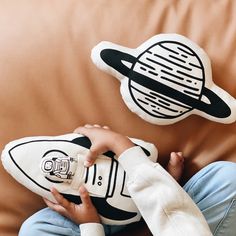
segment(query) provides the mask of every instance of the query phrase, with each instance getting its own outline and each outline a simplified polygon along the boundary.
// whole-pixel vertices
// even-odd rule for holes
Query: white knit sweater
[[[132,147],[121,154],[118,160],[126,172],[128,177],[127,187],[130,194],[137,206],[148,226],[154,236],[210,236],[212,235],[204,217],[198,208],[190,197],[165,169],[161,167],[159,163],[154,163],[147,158],[140,147]],[[91,223],[80,225],[81,236],[104,236],[105,234],[101,224]]]

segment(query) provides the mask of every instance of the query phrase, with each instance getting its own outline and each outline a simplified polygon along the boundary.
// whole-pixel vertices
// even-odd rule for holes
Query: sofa
[[[114,130],[128,136],[142,139],[154,143],[159,151],[158,161],[165,167],[171,151],[182,151],[185,158],[185,165],[182,183],[186,182],[195,173],[208,164],[219,160],[236,161],[236,123],[227,124],[217,123],[196,115],[192,115],[174,124],[168,125],[155,125],[147,122],[129,110],[122,100],[119,90],[120,84],[118,80],[98,69],[91,60],[90,56],[92,48],[101,41],[106,40],[131,48],[135,48],[154,35],[162,33],[177,33],[187,37],[196,43],[206,51],[211,60],[213,79],[216,84],[224,89],[232,96],[236,97],[236,2],[232,0],[165,0],[111,0],[59,0],[20,0],[0,0],[0,107],[0,149],[2,150],[9,141],[26,136],[48,135],[58,135],[71,132],[77,127],[86,123],[108,125]],[[0,163],[0,236],[16,236],[23,221],[32,214],[46,205],[41,198],[21,185],[8,174]],[[145,223],[138,223],[118,235],[150,235]]]

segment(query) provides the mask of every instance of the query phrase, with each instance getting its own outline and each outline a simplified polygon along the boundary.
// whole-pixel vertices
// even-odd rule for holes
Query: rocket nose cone
[[[10,170],[13,163],[11,158],[10,151],[13,147],[14,146],[10,143],[8,144],[4,147],[4,148],[1,153],[1,161],[3,165],[3,166],[9,173],[9,169]]]

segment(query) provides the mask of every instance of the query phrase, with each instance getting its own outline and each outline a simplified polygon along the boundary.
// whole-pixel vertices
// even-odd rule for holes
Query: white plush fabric
[[[85,157],[91,145],[89,139],[79,134],[73,133],[59,136],[51,136],[29,137],[16,140],[7,144],[2,153],[2,162],[4,167],[16,180],[29,189],[39,195],[52,201],[56,201],[49,190],[54,187],[69,200],[76,203],[80,203],[78,188],[84,184],[90,195],[94,204],[98,210],[103,222],[107,224],[126,224],[140,220],[141,216],[136,206],[130,196],[126,187],[127,177],[125,171],[118,162],[114,153],[110,152],[105,153],[99,156],[94,165],[88,168],[83,165]],[[131,139],[136,145],[140,145],[146,153],[148,158],[154,162],[157,160],[157,151],[154,145],[137,139]]]
[[[211,63],[205,51],[186,37],[176,34],[159,34],[149,39],[137,48],[132,49],[105,41],[100,43],[93,48],[91,56],[95,65],[102,70],[114,76],[121,82],[120,91],[123,99],[128,108],[145,120],[153,124],[164,125],[172,124],[185,118],[191,114],[199,115],[216,122],[227,123],[233,123],[236,119],[236,100],[229,94],[214,83],[212,79]]]

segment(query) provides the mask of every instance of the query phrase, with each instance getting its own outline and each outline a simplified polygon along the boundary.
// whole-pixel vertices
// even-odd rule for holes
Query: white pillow
[[[128,224],[140,220],[141,216],[136,206],[130,196],[126,187],[127,178],[124,170],[116,159],[114,153],[110,152],[105,153],[98,158],[93,166],[86,168],[83,163],[86,155],[88,153],[91,143],[89,139],[79,134],[73,133],[59,136],[53,136],[27,137],[13,141],[6,145],[2,153],[2,162],[5,169],[20,183],[35,193],[54,202],[56,201],[50,191],[53,186],[67,199],[76,203],[81,203],[78,190],[83,183],[90,195],[92,200],[100,215],[103,223],[119,225]],[[140,146],[145,152],[148,158],[154,162],[157,160],[157,150],[153,144],[136,139],[131,139],[135,144]]]
[[[204,50],[186,37],[176,34],[160,34],[151,38],[135,49],[125,47],[109,42],[102,42],[93,48],[91,56],[95,65],[102,70],[116,77],[121,82],[120,91],[123,99],[128,108],[145,120],[153,124],[164,125],[172,124],[185,118],[191,114],[197,114],[213,121],[224,123],[233,123],[236,119],[236,100],[225,91],[213,83],[210,60]]]

